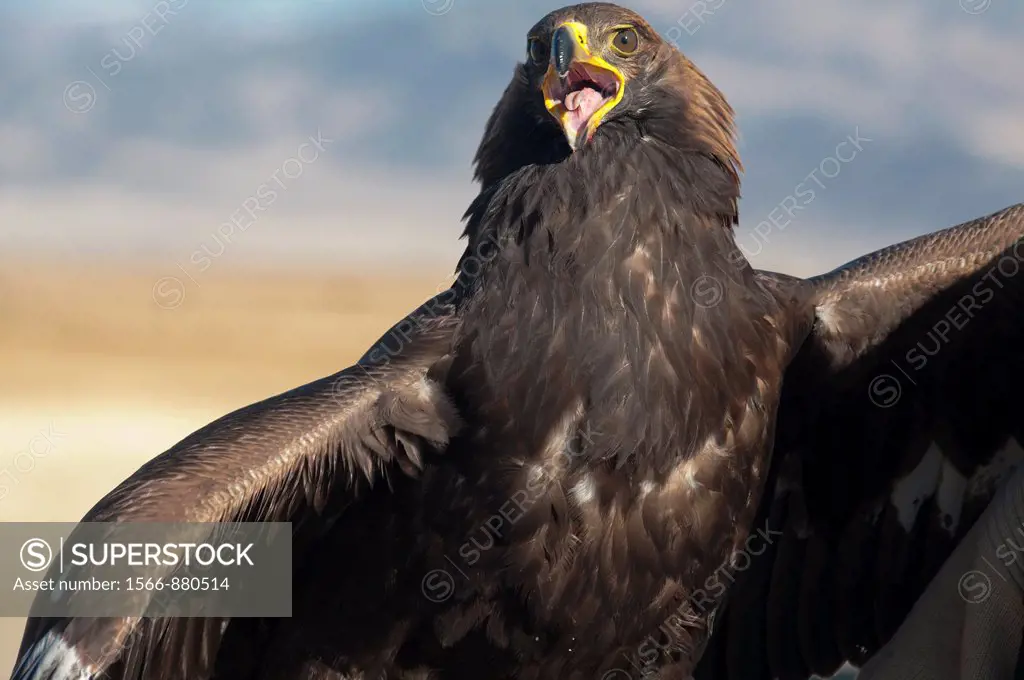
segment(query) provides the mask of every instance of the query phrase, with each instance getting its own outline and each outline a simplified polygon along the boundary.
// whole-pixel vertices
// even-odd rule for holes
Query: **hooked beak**
[[[592,53],[588,44],[587,27],[582,23],[570,21],[560,25],[552,36],[549,66],[542,85],[546,108],[559,122],[571,148],[575,151],[590,139],[604,118],[621,101],[626,80],[621,72],[601,57]]]

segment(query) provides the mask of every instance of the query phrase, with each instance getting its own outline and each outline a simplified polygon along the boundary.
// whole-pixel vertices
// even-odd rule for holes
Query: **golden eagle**
[[[292,521],[294,529],[294,613],[290,619],[31,619],[14,678],[432,678],[594,679],[659,678],[803,678],[869,659],[884,645],[1023,454],[1024,302],[1018,270],[1024,253],[1024,205],[872,253],[828,274],[805,280],[751,269],[734,242],[740,184],[732,111],[719,89],[636,14],[612,4],[588,3],[552,11],[528,32],[527,54],[489,120],[474,164],[482,190],[465,215],[468,244],[454,285],[398,323],[353,367],[227,415],[196,432],[140,469],[87,514],[88,521]]]

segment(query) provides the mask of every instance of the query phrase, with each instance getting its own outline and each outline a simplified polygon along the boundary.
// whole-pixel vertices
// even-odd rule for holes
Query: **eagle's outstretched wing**
[[[430,300],[391,329],[354,367],[230,413],[197,431],[145,465],[105,497],[85,516],[84,521],[150,522],[293,521],[293,560],[300,561],[305,546],[310,546],[347,507],[376,488],[386,487],[393,475],[416,475],[426,456],[443,448],[460,425],[454,408],[440,390],[431,370],[444,365],[456,319],[449,301],[455,297],[451,289]],[[136,618],[29,619],[13,676],[14,680],[51,680],[101,677],[121,679],[209,678],[228,621],[211,618],[140,619]]]
[[[764,273],[766,283],[803,288],[816,304],[817,325],[785,375],[772,473],[755,531],[764,527],[769,546],[757,555],[737,556],[727,611],[696,677],[805,679],[812,674],[830,675],[846,660],[861,666],[893,636],[922,592],[992,499],[998,487],[1024,458],[1024,204],[870,254],[827,274],[804,281]],[[993,542],[992,565],[1002,566]]]

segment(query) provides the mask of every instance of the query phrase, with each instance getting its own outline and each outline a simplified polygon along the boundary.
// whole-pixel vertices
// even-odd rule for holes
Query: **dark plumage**
[[[733,140],[732,111],[717,88],[634,13],[611,4],[593,3],[556,10],[530,30],[530,49],[490,119],[475,161],[482,192],[466,213],[468,245],[456,284],[394,327],[354,368],[228,415],[159,456],[97,504],[88,520],[255,519],[296,521],[295,616],[285,620],[31,620],[16,678],[180,678],[601,678],[690,676],[703,653],[699,678],[800,678],[871,656],[884,642],[994,490],[980,483],[983,467],[1019,428],[1022,322],[1021,285],[1011,277],[920,367],[910,352],[959,303],[1024,234],[1024,206],[868,256],[830,274],[805,281],[753,270],[734,246],[740,166]],[[895,403],[871,404],[893,360],[910,362],[915,380]],[[438,603],[428,577],[446,571],[456,586]],[[589,121],[571,105],[576,94],[593,111]],[[996,483],[1012,466],[986,473]]]

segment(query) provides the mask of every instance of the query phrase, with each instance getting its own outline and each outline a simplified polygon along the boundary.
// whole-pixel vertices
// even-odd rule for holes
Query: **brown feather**
[[[1024,450],[997,451],[1020,432],[1024,293],[1012,276],[951,336],[949,308],[962,304],[1006,257],[1023,255],[1024,206],[875,253],[829,274],[806,281],[752,270],[735,245],[741,167],[735,144],[733,113],[721,92],[635,13],[608,3],[588,3],[555,10],[528,32],[547,37],[567,19],[587,24],[593,45],[625,75],[623,97],[586,144],[572,152],[539,93],[545,64],[520,64],[490,120],[474,162],[482,191],[466,213],[467,244],[456,285],[404,320],[350,369],[224,416],[154,459],[100,502],[88,520],[285,520],[294,522],[294,616],[279,620],[31,619],[15,679],[111,676],[116,679],[353,677],[591,679],[628,666],[666,679],[690,677],[706,648],[711,650],[697,677],[804,677],[848,659],[860,663],[876,653]],[[876,378],[901,360],[916,372],[900,398],[879,408]],[[627,58],[604,49],[611,31],[624,23],[636,28],[641,48]],[[776,521],[783,534],[755,559],[745,552],[760,521]],[[919,343],[940,328],[944,345],[935,353]]]

